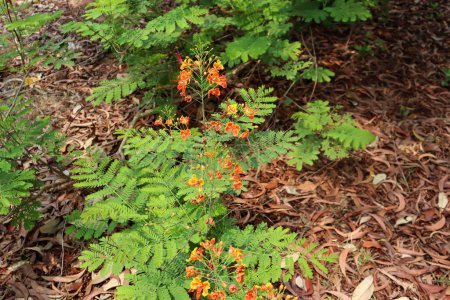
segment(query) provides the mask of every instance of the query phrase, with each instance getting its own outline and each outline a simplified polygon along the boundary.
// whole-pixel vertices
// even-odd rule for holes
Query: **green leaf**
[[[226,50],[226,59],[234,64],[241,61],[246,62],[251,58],[256,59],[265,53],[270,46],[270,40],[266,37],[256,37],[247,35],[240,38],[236,39],[228,44]]]
[[[324,10],[328,12],[333,19],[338,22],[354,22],[358,20],[364,21],[371,17],[370,10],[360,1],[358,2],[354,0],[335,0],[333,6],[324,8]]]

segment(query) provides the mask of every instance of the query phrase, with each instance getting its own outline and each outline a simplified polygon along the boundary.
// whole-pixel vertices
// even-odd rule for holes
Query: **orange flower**
[[[237,113],[237,104],[231,104],[227,106],[226,110],[228,115],[233,115]]]
[[[243,265],[238,265],[236,269],[236,272],[237,274],[235,278],[238,283],[242,284],[244,283],[245,271],[245,266]]]
[[[235,278],[238,283],[243,284],[244,282],[245,273],[237,273],[237,274]]]
[[[190,285],[190,290],[188,291],[196,291],[196,298],[197,300],[200,299],[200,295],[207,296],[210,288],[210,284],[208,281],[202,282],[200,277],[194,277]]]
[[[180,93],[181,96],[185,96],[186,92],[186,89],[189,82],[191,76],[191,72],[187,70],[182,70],[179,75],[177,88]]]
[[[241,273],[245,272],[245,265],[241,264],[239,265],[237,265],[236,269],[236,273]]]
[[[254,119],[255,115],[255,113],[253,109],[247,106],[245,106],[244,109],[244,114],[251,119]]]
[[[236,293],[237,289],[238,291],[238,286],[237,288],[236,284],[231,284],[229,287],[229,292],[232,294]]]
[[[181,130],[180,132],[182,140],[186,140],[188,136],[192,135],[191,134],[191,131],[188,129],[184,129],[186,130]]]
[[[216,291],[212,292],[212,293],[208,295],[208,299],[216,300],[220,298],[220,300],[225,300],[226,298],[226,294],[224,292],[220,291]]]
[[[211,84],[215,83],[220,86],[224,88],[228,87],[227,86],[227,83],[226,76],[222,75],[222,76],[219,75],[218,70],[214,69],[216,68],[212,68],[208,70],[208,73],[207,78],[209,83]]]
[[[227,89],[227,80],[225,75],[221,75],[223,76],[219,76],[215,82],[216,83],[220,86],[225,89],[226,87]]]
[[[166,120],[165,124],[169,126],[173,125],[173,120],[174,119],[170,118]]]
[[[207,77],[209,83],[211,84],[217,81],[218,81],[219,75],[218,71],[216,69],[212,68],[208,70],[208,74]]]
[[[213,68],[218,71],[225,69],[224,68],[220,60],[217,60],[215,63],[214,61]]]
[[[192,60],[190,58],[186,58],[183,62],[182,60],[182,63],[180,67],[180,70],[183,70],[190,67],[192,63]]]
[[[191,203],[196,204],[202,203],[204,201],[205,197],[203,194],[198,194],[196,198],[191,199]]]
[[[215,243],[215,238],[214,238],[210,240],[205,240],[204,242],[200,242],[200,244],[205,250],[209,250],[212,249]]]
[[[186,83],[186,85],[189,81],[192,73],[191,72],[191,71],[186,70],[182,70],[179,75],[179,82]]]
[[[201,272],[198,270],[196,270],[194,266],[189,266],[187,267],[186,268],[186,273],[185,278],[189,278],[195,276],[196,276]]]
[[[195,261],[196,260],[201,261],[203,258],[203,254],[202,256],[204,249],[202,248],[195,247],[197,248],[194,248],[190,255],[189,260],[188,258],[187,262]]]
[[[229,122],[226,124],[225,131],[226,132],[231,132],[231,134],[235,137],[239,136],[240,126],[236,124],[231,123],[233,122]]]
[[[213,127],[215,131],[219,132],[221,129],[222,124],[218,121],[211,121],[211,124],[210,122],[212,129]]]
[[[187,184],[192,187],[196,187],[196,186],[200,187],[203,186],[204,182],[203,179],[198,179],[196,175],[194,173],[191,178],[188,180]]]
[[[257,296],[257,288],[255,285],[250,291],[246,292],[245,300],[255,300]]]
[[[213,218],[209,217],[206,222],[205,224],[208,224],[212,226],[215,226],[215,223]]]
[[[235,248],[231,246],[230,246],[229,250],[229,254],[238,262],[240,263],[245,255],[242,252],[242,250]]]
[[[233,188],[238,191],[242,189],[242,185],[243,186],[241,181],[239,180],[235,181],[233,184]]]
[[[220,171],[216,171],[215,174],[216,179],[222,179],[223,176],[221,172]]]
[[[160,116],[154,123],[155,126],[158,126],[163,124],[163,120]]]
[[[191,102],[193,98],[191,97],[193,96],[188,95],[184,97],[184,100],[189,103],[190,102]]]
[[[214,256],[218,257],[222,254],[223,250],[223,242],[221,242],[223,241],[219,242],[218,246],[212,248],[212,252]]]
[[[180,123],[186,125],[188,125],[190,119],[188,118],[190,117],[185,116],[181,116],[179,119]]]
[[[249,134],[249,130],[247,130],[243,132],[239,135],[239,139],[244,139],[248,138]]]
[[[233,172],[232,170],[231,175],[235,176],[238,175],[244,174],[244,173],[241,167],[237,164],[235,164],[234,167]]]
[[[228,156],[224,161],[220,161],[221,165],[222,168],[227,169],[227,170],[232,168],[233,166],[232,167],[232,162],[230,158]]]
[[[181,96],[185,96],[186,92],[187,84],[185,83],[178,83],[177,89],[179,92]]]
[[[220,90],[217,88],[212,88],[214,89],[210,89],[208,92],[208,98],[212,95],[217,97],[217,99],[220,95]]]
[[[273,290],[273,286],[270,282],[268,283],[267,283],[263,285],[259,288],[260,291],[265,292],[271,292]]]

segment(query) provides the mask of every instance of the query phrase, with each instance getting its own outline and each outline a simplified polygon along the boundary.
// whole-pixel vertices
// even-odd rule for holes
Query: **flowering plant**
[[[193,264],[186,267],[186,273],[185,278],[192,278],[189,285],[189,291],[192,292],[197,300],[202,296],[214,300],[218,299],[222,300],[229,299],[243,299],[247,300],[264,299],[295,299],[291,296],[283,297],[284,288],[282,284],[278,290],[269,282],[261,285],[254,285],[249,288],[246,284],[246,267],[244,260],[246,254],[240,249],[229,246],[228,251],[224,251],[224,244],[222,240],[217,244],[215,238],[200,243],[201,247],[197,247],[193,249],[187,262]]]
[[[215,56],[210,56],[209,51],[200,51],[196,50],[195,58],[186,57],[184,60],[179,59],[181,64],[178,79],[177,89],[180,95],[184,97],[184,101],[189,102],[194,100],[200,102],[203,121],[206,121],[205,109],[205,105],[208,99],[213,96],[218,98],[221,94],[220,88],[227,89],[227,80],[225,75],[221,75],[220,72],[224,70],[224,68],[220,60]]]
[[[178,90],[185,101],[201,102],[202,124],[200,128],[191,127],[193,116],[162,116],[155,119],[155,128],[119,131],[120,136],[128,138],[124,150],[126,161],[95,157],[77,162],[79,168],[72,171],[79,187],[96,188],[95,192],[89,195],[83,212],[75,212],[69,219],[76,234],[87,239],[111,232],[119,225],[124,230],[117,230],[83,252],[80,258],[89,270],[101,269],[118,274],[123,268],[139,270],[136,274],[128,274],[131,285],[118,288],[117,299],[133,299],[148,296],[159,299],[188,299],[189,292],[197,299],[281,299],[284,289],[277,289],[271,284],[293,277],[296,264],[309,278],[313,276],[310,263],[324,272],[328,271],[321,262],[334,261],[335,257],[314,243],[304,246],[307,241],[281,228],[270,228],[264,225],[242,229],[235,226],[222,199],[222,194],[239,193],[246,190],[245,172],[289,152],[296,137],[289,132],[259,131],[258,127],[275,107],[276,98],[267,95],[272,91],[266,88],[239,90],[240,99],[226,99],[219,104],[219,111],[206,118],[204,104],[208,97],[221,97],[226,82],[220,62],[214,57],[199,55],[193,60],[188,58],[182,61],[178,81]],[[294,251],[298,260],[292,259]]]

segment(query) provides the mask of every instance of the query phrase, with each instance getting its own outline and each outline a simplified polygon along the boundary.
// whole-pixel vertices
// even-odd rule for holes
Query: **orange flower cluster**
[[[257,289],[255,285],[251,290],[247,291],[245,296],[245,300],[255,300],[257,296]]]
[[[179,118],[179,122],[184,125],[188,125],[189,123],[190,118],[186,116],[182,116]]]
[[[181,130],[180,132],[182,140],[186,140],[191,134],[191,131],[188,129],[184,129],[186,130]]]
[[[186,93],[186,89],[189,83],[192,73],[191,71],[187,70],[182,70],[179,75],[178,80],[177,90],[178,90],[181,96],[187,96]]]
[[[243,250],[235,248],[231,246],[230,245],[229,252],[230,256],[232,256],[236,262],[241,263],[242,263],[242,260],[245,256],[242,251]]]
[[[183,96],[186,102],[190,102],[194,99],[192,96],[187,94],[187,88],[190,87],[195,90],[195,89],[200,87],[189,86],[191,81],[197,84],[197,80],[194,76],[204,76],[204,69],[209,68],[206,73],[207,79],[210,85],[213,85],[211,89],[207,92],[208,97],[214,96],[219,97],[221,93],[217,86],[219,86],[223,88],[227,88],[227,83],[226,76],[219,73],[224,68],[220,60],[215,60],[211,68],[209,59],[208,62],[199,60],[193,61],[188,57],[182,61],[180,56],[179,61],[181,62],[180,71],[177,82],[177,89],[180,95]],[[205,64],[204,68],[203,70],[201,66]]]
[[[197,197],[190,200],[191,202],[191,203],[195,204],[199,204],[203,202],[205,198],[205,195],[201,194],[198,194]]]
[[[223,253],[223,242],[216,243],[215,237],[214,239],[204,241],[200,243],[200,248],[196,247],[191,253],[190,258],[186,261],[202,261],[211,271],[226,270],[224,271],[233,270],[236,274],[235,278],[238,285],[244,285],[245,272],[246,268],[242,261],[244,255],[241,250],[230,246],[229,251],[229,257],[224,258],[220,258]],[[211,284],[207,281],[202,281],[202,278],[211,278],[211,274],[204,274],[193,266],[188,266],[186,269],[186,273],[185,278],[193,278],[190,284],[190,292],[195,292],[195,299],[199,299],[201,295],[202,295],[212,300],[225,300],[227,296],[226,292],[222,291],[218,289],[208,294]],[[234,294],[238,289],[238,287],[234,282],[228,286],[228,283],[221,281],[223,289],[228,287],[229,294]],[[230,267],[230,270],[227,265],[217,265],[222,261],[228,264],[230,256],[236,263],[236,265]]]
[[[247,106],[244,106],[244,114],[248,117],[253,120],[255,116],[255,111],[251,108]]]
[[[231,175],[231,179],[234,181],[233,186],[234,189],[238,191],[242,189],[242,183],[240,175],[244,174],[243,170],[241,168],[238,164],[235,164],[234,168],[230,175]]]
[[[197,178],[197,177],[194,173],[188,181],[187,184],[192,187],[202,187],[204,183],[204,180],[202,179]]]
[[[168,118],[165,122],[163,121],[162,117],[158,117],[158,119],[154,121],[154,125],[156,126],[160,126],[164,124],[168,126],[172,126],[174,125],[174,121],[172,118]],[[182,140],[187,140],[187,139],[191,134],[191,133],[190,129],[186,129],[180,131],[180,133]],[[179,123],[187,126],[189,122],[189,117],[181,116],[182,117],[178,118]]]
[[[195,276],[190,284],[190,290],[188,290],[192,292],[195,291],[197,300],[200,299],[200,295],[207,296],[210,288],[210,283],[207,281],[202,282],[201,278],[197,276],[196,278]]]
[[[237,137],[239,135],[240,127],[238,124],[234,124],[233,122],[229,122],[226,124],[225,131],[226,133],[229,132],[235,137]]]
[[[213,88],[209,90],[208,93],[208,97],[215,96],[218,98],[220,95],[220,90],[217,88]]]
[[[216,291],[212,292],[212,293],[208,295],[208,299],[217,300],[217,299],[224,300],[226,299],[226,294],[224,292],[220,291]]]
[[[187,262],[196,261],[196,260],[199,261],[203,260],[203,252],[204,250],[205,249],[196,247],[191,253],[189,259],[188,258]]]
[[[227,88],[227,82],[226,77],[225,75],[221,75],[220,76],[219,71],[224,69],[223,66],[219,60],[218,60],[213,64],[213,68],[208,69],[208,73],[207,78],[209,83],[211,84],[215,83],[223,88]]]
[[[196,276],[200,274],[200,271],[194,268],[196,267],[192,266],[189,266],[187,267],[186,268],[186,273],[185,278],[190,278]]]
[[[230,104],[228,105],[227,106],[226,111],[228,115],[233,115],[237,113],[238,111],[238,109],[237,104]]]
[[[214,238],[210,240],[205,240],[205,241],[200,243],[201,246],[206,250],[210,251],[213,256],[218,257],[222,254],[223,250],[223,243],[221,240],[215,247],[215,238]]]
[[[245,139],[248,138],[250,132],[247,130],[240,132],[241,129],[239,125],[232,122],[227,122],[225,126],[224,131],[226,133],[230,132],[231,136],[237,137],[241,139]],[[211,121],[209,125],[207,125],[207,129],[212,129],[219,133],[221,132],[222,127],[222,123],[218,121]]]
[[[159,117],[156,121],[155,119],[154,125],[157,126],[163,125],[163,121],[162,117]]]

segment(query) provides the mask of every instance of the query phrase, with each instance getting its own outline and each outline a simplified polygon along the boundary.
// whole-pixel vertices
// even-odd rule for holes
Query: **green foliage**
[[[334,73],[322,67],[312,67],[311,60],[302,54],[300,41],[292,38],[290,32],[300,22],[321,22],[329,20],[337,22],[351,22],[367,19],[370,15],[369,7],[373,6],[373,1],[357,0],[337,0],[333,1],[315,0],[276,0],[244,1],[214,0],[200,1],[182,0],[170,9],[165,8],[165,2],[161,0],[97,0],[89,4],[84,15],[85,21],[71,22],[64,25],[64,32],[76,32],[82,36],[101,42],[102,46],[115,54],[120,63],[128,65],[128,77],[101,83],[100,87],[94,89],[89,99],[95,104],[121,99],[139,88],[158,93],[163,92],[159,87],[168,86],[173,79],[176,61],[174,57],[178,48],[186,54],[193,45],[213,45],[217,51],[222,53],[221,60],[231,67],[254,60],[260,60],[273,76],[281,76],[293,81],[302,78],[319,82],[329,82]],[[147,57],[160,56],[160,60],[149,60]],[[121,84],[128,88],[123,92]]]
[[[354,22],[358,20],[366,20],[371,17],[371,14],[367,7],[361,1],[349,0],[335,0],[333,6],[329,7],[325,7],[324,10],[328,12],[330,16],[334,20],[338,22]]]
[[[104,101],[106,104],[110,104],[112,100],[117,101],[122,99],[135,91],[140,87],[144,85],[143,81],[139,79],[135,80],[132,76],[127,76],[127,77],[105,81],[102,82],[101,85],[93,89],[92,94],[86,98],[87,101],[94,100],[93,105],[98,105]]]
[[[79,55],[72,49],[68,48],[68,39],[57,40],[53,38],[49,38],[45,33],[45,26],[61,18],[62,12],[58,11],[53,13],[33,13],[32,9],[29,9],[29,5],[24,4],[20,5],[15,2],[5,1],[0,8],[0,20],[5,24],[4,28],[6,29],[0,36],[0,71],[7,69],[15,71],[11,61],[19,55],[21,59],[20,68],[22,72],[26,72],[40,62],[45,66],[52,64],[54,68],[59,69],[64,65],[72,66],[74,61]],[[42,33],[39,39],[34,38],[37,33]]]
[[[309,68],[305,70],[302,76],[303,78],[312,80],[313,81],[321,83],[324,82],[330,82],[332,77],[336,74],[333,72],[327,69],[320,67],[316,67],[318,68]]]
[[[307,104],[304,112],[298,112],[292,116],[298,121],[295,125],[295,131],[299,138],[299,141],[290,154],[292,158],[290,162],[296,165],[298,169],[302,168],[304,164],[311,165],[317,160],[321,151],[328,158],[332,160],[347,157],[349,150],[353,149],[355,150],[364,148],[375,140],[375,136],[368,131],[358,128],[352,118],[348,115],[342,116],[332,110],[327,101],[315,101]]]
[[[329,250],[319,249],[317,243],[308,243],[306,239],[300,238],[294,233],[289,233],[289,230],[281,227],[273,228],[269,228],[264,222],[255,228],[251,225],[247,226],[242,230],[238,228],[233,228],[227,231],[220,239],[225,242],[252,254],[244,257],[244,264],[252,269],[246,274],[252,281],[251,285],[267,282],[278,282],[282,276],[283,269],[286,269],[286,274],[283,278],[283,282],[291,279],[296,266],[301,269],[304,275],[308,278],[313,278],[313,272],[311,266],[317,267],[326,274],[328,271],[322,262],[336,262],[337,255],[325,253]]]
[[[349,0],[336,0],[332,1],[314,0],[294,0],[294,3],[291,9],[291,13],[302,18],[306,22],[313,22],[320,23],[328,19],[330,19],[336,22],[349,22],[364,21],[371,17],[371,14],[369,8],[374,5],[373,1]]]
[[[200,242],[212,236],[223,240],[225,247],[236,246],[246,252],[246,285],[263,284],[269,282],[279,282],[283,269],[287,270],[286,280],[294,274],[295,263],[301,268],[306,276],[312,277],[312,266],[327,272],[324,263],[335,261],[335,256],[318,249],[316,244],[311,244],[282,228],[268,228],[264,225],[254,228],[250,226],[242,231],[226,219],[227,210],[221,200],[222,194],[239,192],[246,189],[235,184],[242,184],[240,176],[244,170],[257,167],[293,150],[292,144],[298,140],[294,132],[256,131],[257,125],[264,122],[264,118],[274,111],[276,98],[269,95],[272,90],[262,87],[258,89],[239,90],[243,103],[230,99],[227,104],[222,105],[222,113],[215,114],[202,132],[192,129],[187,137],[182,137],[179,122],[170,131],[149,129],[135,130],[122,130],[117,133],[128,140],[124,148],[127,160],[119,161],[97,154],[76,162],[77,168],[73,170],[73,177],[77,182],[74,186],[89,189],[84,210],[75,212],[67,218],[72,225],[69,231],[81,238],[104,237],[81,254],[82,266],[92,271],[101,268],[103,272],[111,271],[118,275],[124,268],[138,270],[135,274],[127,275],[132,285],[118,288],[118,299],[189,299],[184,273],[189,252]],[[239,132],[249,131],[247,139],[226,130],[230,124],[239,126]]]
[[[49,155],[60,157],[58,150],[62,142],[62,138],[53,130],[50,127],[48,118],[31,120],[27,119],[29,101],[23,101],[22,97],[18,96],[15,101],[10,100],[0,107],[0,215],[4,215],[10,213],[15,217],[14,223],[18,223],[24,221],[27,229],[31,228],[34,220],[38,219],[39,215],[35,210],[36,202],[30,203],[24,200],[30,196],[32,190],[37,186],[34,169],[22,169],[21,163],[25,160],[30,160],[35,163],[43,155]]]

